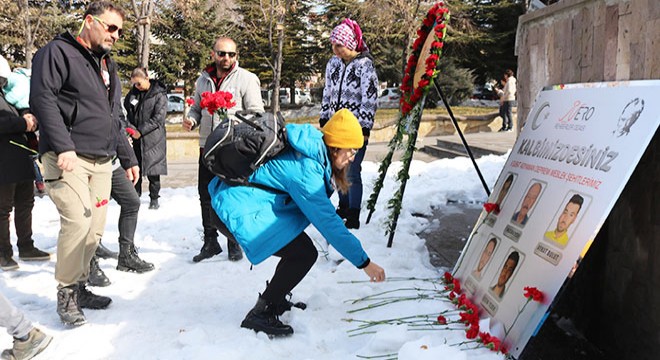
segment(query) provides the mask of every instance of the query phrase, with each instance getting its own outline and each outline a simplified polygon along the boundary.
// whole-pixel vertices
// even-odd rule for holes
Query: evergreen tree
[[[517,60],[514,54],[515,36],[519,17],[524,11],[522,0],[452,0],[448,2],[452,15],[445,50],[446,56],[455,60],[458,66],[473,70],[478,82],[483,83],[490,79],[499,79],[507,68],[516,69]]]

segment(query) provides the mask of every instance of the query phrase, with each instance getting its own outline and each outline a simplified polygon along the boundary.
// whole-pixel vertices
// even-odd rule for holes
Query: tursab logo
[[[635,124],[644,109],[644,100],[639,98],[635,98],[628,103],[624,108],[619,118],[617,123],[617,127],[612,133],[618,137],[626,135],[630,132],[631,127]]]

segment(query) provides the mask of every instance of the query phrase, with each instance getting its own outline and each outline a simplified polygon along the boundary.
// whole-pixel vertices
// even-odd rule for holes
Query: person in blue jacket
[[[279,320],[278,316],[291,308],[291,304],[285,297],[306,275],[316,260],[318,253],[310,238],[304,231],[312,223],[332,246],[356,267],[365,271],[371,281],[377,282],[385,280],[385,271],[369,259],[360,242],[344,225],[329,198],[335,189],[345,193],[350,185],[347,179],[348,169],[358,149],[362,148],[364,141],[361,127],[356,117],[348,109],[341,109],[335,113],[320,131],[309,124],[300,125],[290,124],[286,127],[289,145],[286,150],[260,167],[250,178],[250,182],[263,185],[276,191],[247,186],[231,186],[214,178],[209,185],[213,208],[227,228],[236,238],[251,263],[258,264],[273,255],[280,257],[275,273],[256,303],[242,322],[241,327],[263,332],[273,336],[292,335],[293,329]]]

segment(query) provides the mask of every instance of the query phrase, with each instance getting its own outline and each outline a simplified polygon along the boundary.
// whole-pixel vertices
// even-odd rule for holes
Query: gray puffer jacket
[[[213,92],[218,90],[225,91],[232,93],[236,105],[227,111],[230,118],[238,111],[245,110],[264,113],[263,101],[261,97],[260,80],[254,73],[239,67],[238,61],[234,67],[222,82],[219,89],[215,89],[215,84],[208,71],[215,71],[215,65],[210,65],[202,72],[195,85],[194,102],[187,116],[196,122],[192,128],[200,127],[200,147],[204,147],[207,137],[218,124],[219,120],[217,115],[211,115],[207,110],[200,107],[201,94],[206,91]]]

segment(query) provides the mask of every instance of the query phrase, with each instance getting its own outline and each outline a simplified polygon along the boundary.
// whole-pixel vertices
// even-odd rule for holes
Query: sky
[[[280,318],[295,329],[292,337],[270,339],[264,334],[240,328],[241,321],[254,304],[274,271],[278,258],[272,258],[254,267],[245,258],[238,262],[228,262],[226,252],[197,264],[190,261],[202,245],[199,203],[196,186],[161,189],[160,210],[148,210],[149,194],[143,194],[135,242],[142,258],[155,264],[155,270],[144,274],[127,273],[115,270],[116,260],[100,260],[101,267],[113,283],[108,287],[91,289],[98,294],[112,297],[113,303],[105,310],[84,310],[88,323],[75,329],[62,325],[56,312],[55,256],[48,262],[19,262],[20,267],[17,271],[0,272],[0,289],[37,327],[54,336],[53,343],[36,359],[352,359],[389,354],[401,360],[448,359],[503,359],[501,355],[482,348],[474,349],[474,344],[458,346],[465,338],[465,331],[414,331],[403,325],[383,325],[372,327],[372,333],[350,336],[357,324],[344,320],[381,320],[413,315],[438,313],[454,306],[438,300],[402,301],[371,309],[348,313],[370,303],[364,300],[352,303],[356,299],[389,291],[401,296],[415,294],[404,289],[442,287],[436,282],[422,280],[392,281],[399,278],[439,279],[446,269],[432,267],[423,239],[416,235],[431,225],[442,232],[442,225],[412,214],[431,215],[433,207],[446,204],[448,200],[486,202],[486,196],[468,158],[436,160],[428,163],[413,161],[392,249],[386,247],[385,222],[388,215],[387,202],[398,186],[395,177],[401,163],[392,163],[371,222],[353,231],[373,261],[383,267],[391,280],[381,283],[369,283],[366,274],[353,266],[329,246],[312,225],[306,230],[319,250],[319,257],[308,275],[293,291],[292,301],[307,303],[307,310],[293,309]],[[33,212],[34,245],[54,255],[59,227],[58,213],[48,197],[37,198]],[[110,200],[103,244],[117,251],[119,205]],[[494,185],[507,157],[490,155],[477,160],[490,188]],[[366,202],[378,173],[378,162],[363,162],[364,194],[362,220],[366,218]],[[0,348],[11,348],[11,337],[4,332],[0,336]],[[17,255],[15,235],[12,224],[12,242]],[[226,249],[226,240],[221,235],[220,244]],[[337,204],[336,194],[330,199]]]

